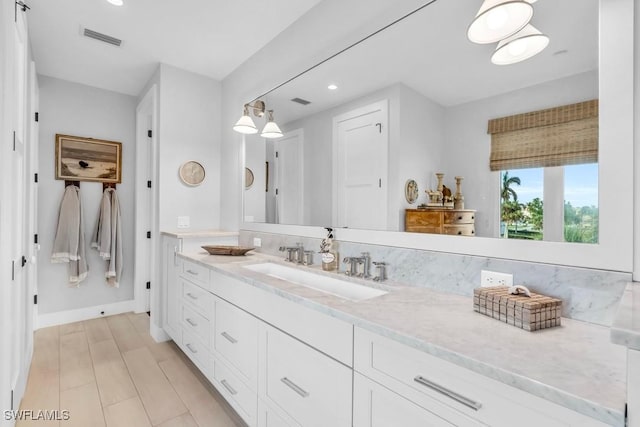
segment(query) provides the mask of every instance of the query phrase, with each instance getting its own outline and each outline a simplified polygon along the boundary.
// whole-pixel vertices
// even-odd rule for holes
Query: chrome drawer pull
[[[414,378],[414,381],[422,385],[432,389],[462,404],[476,411],[478,411],[482,407],[481,403],[468,398],[446,388],[438,384],[428,380],[423,377],[419,375]]]
[[[281,381],[290,388],[302,397],[305,398],[309,396],[309,392],[306,391],[294,383],[286,377],[282,377]]]
[[[198,326],[198,324],[194,322],[189,318],[186,319],[186,320],[191,326],[196,327]]]
[[[226,380],[222,380],[221,383],[232,395],[236,395],[237,393],[237,391],[230,386]]]
[[[196,271],[192,271],[194,270],[187,269],[186,272],[193,275],[197,275],[200,274]]]
[[[186,295],[191,298],[191,299],[196,300],[199,298],[195,296],[191,293],[187,293]]]
[[[230,342],[233,344],[237,343],[238,341],[226,332],[223,332],[220,334]]]
[[[199,352],[193,348],[189,342],[187,345],[186,343],[186,346],[191,352],[195,354],[195,353]]]

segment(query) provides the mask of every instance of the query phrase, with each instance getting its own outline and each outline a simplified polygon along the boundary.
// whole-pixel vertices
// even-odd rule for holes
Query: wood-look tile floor
[[[21,410],[44,411],[68,411],[69,420],[51,421],[46,420],[19,421],[16,426],[59,427],[142,427],[149,426],[172,427],[241,427],[246,425],[173,342],[156,343],[149,334],[149,318],[147,314],[129,313],[42,329],[35,332],[33,357],[26,390],[21,406]]]

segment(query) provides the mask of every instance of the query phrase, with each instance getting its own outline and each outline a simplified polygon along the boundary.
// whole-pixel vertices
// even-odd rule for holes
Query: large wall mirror
[[[257,185],[244,192],[244,228],[265,229],[247,224],[273,224],[400,232],[405,231],[405,211],[429,202],[426,190],[437,189],[436,173],[444,173],[443,183],[455,192],[455,176],[463,177],[464,208],[475,211],[475,237],[404,235],[405,241],[431,242],[426,247],[450,251],[491,252],[490,246],[497,248],[497,256],[532,259],[525,253],[529,244],[532,252],[549,245],[568,242],[592,243],[580,246],[607,247],[608,220],[623,218],[604,202],[609,198],[601,191],[613,178],[607,171],[616,169],[615,164],[603,165],[630,148],[631,140],[614,149],[606,146],[629,130],[630,122],[618,121],[626,127],[613,127],[612,112],[623,108],[622,101],[603,91],[624,83],[610,80],[618,71],[612,69],[616,60],[624,61],[622,51],[605,50],[601,44],[619,40],[629,28],[606,27],[607,15],[621,14],[628,1],[592,0],[535,1],[532,24],[549,37],[549,45],[542,53],[513,65],[494,65],[490,60],[496,44],[477,45],[467,40],[467,28],[482,2],[437,1],[304,74],[261,97],[284,133],[282,138],[270,141],[257,135],[245,136],[245,164],[255,172]],[[490,170],[491,136],[488,132],[488,120],[583,102],[600,99],[600,147],[597,157],[575,164],[513,168],[500,171]],[[414,204],[406,198],[405,185],[410,179],[416,182],[420,191]],[[520,217],[510,218],[503,205],[518,201]],[[509,237],[523,238],[527,241],[488,244],[483,240]],[[630,256],[613,267],[607,260],[607,268],[630,271]],[[598,249],[580,249],[597,257]],[[621,174],[630,176],[631,164]]]

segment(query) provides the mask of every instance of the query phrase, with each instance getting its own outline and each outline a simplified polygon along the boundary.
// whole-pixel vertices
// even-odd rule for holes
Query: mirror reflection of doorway
[[[335,172],[334,211],[333,226],[377,230],[387,230],[387,207],[388,127],[387,101],[385,100],[349,112],[334,118],[334,165],[337,165]]]
[[[303,186],[304,182],[303,163],[303,146],[304,136],[303,131],[299,129],[285,133],[282,138],[274,141],[272,150],[267,143],[267,157],[271,159],[269,163],[273,168],[274,183],[267,193],[267,220],[279,224],[286,224],[301,225],[303,221],[304,195]]]

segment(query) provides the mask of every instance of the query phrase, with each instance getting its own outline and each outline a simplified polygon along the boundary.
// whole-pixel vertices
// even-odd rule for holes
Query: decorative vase
[[[461,183],[464,178],[460,176],[456,176],[455,178],[456,184],[456,192],[454,196],[454,208],[457,209],[464,209],[464,197],[461,192]]]
[[[436,176],[438,181],[437,190],[438,191],[441,193],[443,192],[443,181],[444,173],[435,173]]]

